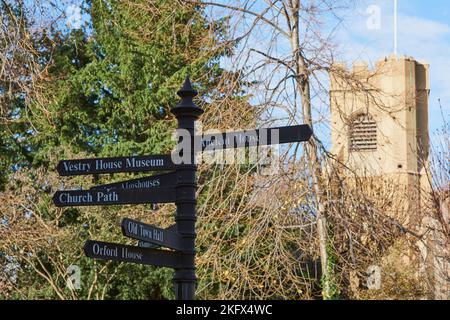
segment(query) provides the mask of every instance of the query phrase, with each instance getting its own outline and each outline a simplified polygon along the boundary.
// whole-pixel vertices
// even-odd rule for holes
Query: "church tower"
[[[412,58],[391,56],[376,63],[375,70],[369,70],[368,63],[358,62],[354,64],[352,70],[347,70],[344,64],[335,65],[330,77],[331,120],[332,142],[332,153],[337,157],[347,176],[362,178],[380,178],[385,182],[397,184],[404,187],[408,196],[406,209],[417,211],[420,200],[420,190],[426,187],[426,171],[428,167],[429,140],[428,123],[429,73],[429,65],[418,62]]]

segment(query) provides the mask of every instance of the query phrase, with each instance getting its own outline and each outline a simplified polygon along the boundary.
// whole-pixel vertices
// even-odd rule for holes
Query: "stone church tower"
[[[335,65],[330,75],[332,151],[339,163],[338,169],[350,184],[354,183],[358,191],[365,186],[354,181],[370,181],[369,185],[394,190],[391,207],[386,210],[387,214],[392,215],[404,226],[424,236],[416,243],[420,253],[420,272],[431,285],[433,299],[450,299],[450,270],[448,236],[450,197],[443,197],[444,201],[440,204],[441,221],[434,216],[433,203],[430,199],[431,187],[427,174],[429,170],[429,150],[430,146],[428,125],[429,65],[418,62],[412,58],[391,56],[376,63],[375,70],[369,70],[367,63],[354,63],[352,70],[347,70],[343,64]]]
[[[411,213],[419,211],[421,189],[426,188],[429,146],[428,117],[429,77],[429,65],[418,62],[411,58],[391,56],[376,63],[375,70],[369,70],[367,63],[359,62],[354,64],[352,70],[347,70],[343,64],[336,65],[334,71],[330,76],[331,80],[330,89],[331,111],[332,151],[346,171],[346,175],[361,178],[377,178],[389,183],[403,186],[408,197],[405,209]]]

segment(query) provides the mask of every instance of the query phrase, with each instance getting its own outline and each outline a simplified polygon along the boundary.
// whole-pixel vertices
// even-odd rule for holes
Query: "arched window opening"
[[[375,121],[370,114],[361,114],[355,117],[354,117],[350,125],[349,132],[349,140],[350,152],[373,151],[377,150],[377,126]]]

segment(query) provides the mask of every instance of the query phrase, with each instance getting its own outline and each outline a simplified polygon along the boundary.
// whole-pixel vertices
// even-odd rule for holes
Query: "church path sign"
[[[107,205],[147,204],[164,203],[172,203],[176,200],[174,188],[160,188],[152,191],[146,189],[126,190],[119,189],[115,190],[84,190],[62,191],[58,191],[54,194],[53,199],[54,204],[58,207],[88,206]]]

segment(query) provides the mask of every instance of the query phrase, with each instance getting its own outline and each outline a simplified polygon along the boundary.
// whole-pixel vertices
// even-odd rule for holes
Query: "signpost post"
[[[196,234],[195,230],[196,214],[196,191],[197,189],[196,176],[197,167],[195,163],[195,143],[194,139],[195,135],[194,128],[196,120],[202,115],[204,111],[193,103],[193,98],[198,94],[192,87],[189,78],[186,78],[183,86],[177,93],[182,99],[180,103],[170,110],[178,120],[178,129],[186,130],[190,133],[191,150],[189,159],[189,163],[184,163],[178,166],[176,170],[178,179],[177,183],[175,187],[176,193],[176,199],[175,203],[177,207],[176,218],[177,231],[180,235],[184,244],[184,249],[182,253],[184,259],[187,267],[179,268],[175,268],[174,280],[175,288],[175,295],[177,300],[193,300],[195,296],[196,275],[195,274],[195,244]]]
[[[60,161],[56,168],[61,176],[115,173],[122,172],[173,171],[168,173],[92,187],[88,190],[57,191],[53,197],[54,204],[59,207],[138,204],[175,203],[177,208],[174,226],[164,229],[127,218],[123,219],[121,226],[123,234],[127,237],[139,240],[139,246],[133,246],[88,240],[84,247],[85,254],[89,257],[96,259],[111,260],[175,268],[174,283],[176,300],[193,300],[195,296],[196,277],[195,272],[195,251],[196,193],[197,187],[196,178],[197,166],[195,162],[196,142],[200,139],[201,147],[200,151],[208,151],[212,146],[214,150],[308,141],[312,134],[311,128],[306,125],[233,132],[205,135],[201,137],[195,136],[194,124],[204,112],[192,100],[198,94],[192,87],[188,76],[182,87],[177,93],[181,98],[181,102],[171,109],[178,122],[178,129],[188,133],[190,149],[183,146],[181,163],[174,163],[170,155],[133,156],[127,157],[69,160]],[[172,251],[155,249],[161,247],[172,249]]]

